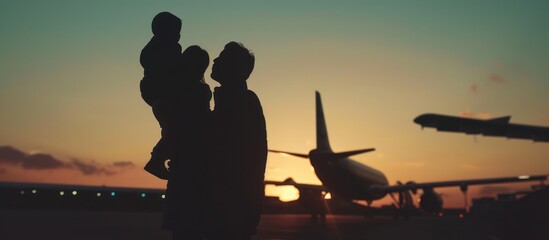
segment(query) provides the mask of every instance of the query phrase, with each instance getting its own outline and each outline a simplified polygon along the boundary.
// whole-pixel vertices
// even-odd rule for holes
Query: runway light
[[[62,197],[64,195],[64,191],[60,191],[59,193]]]
[[[166,195],[165,197],[165,194],[162,194],[161,197],[163,199],[165,199]]]
[[[143,198],[147,195],[144,193],[142,193],[141,196]]]
[[[111,196],[113,197],[117,194],[115,192],[111,192]]]
[[[32,192],[34,195],[37,191],[38,190],[32,190]]]
[[[24,189],[23,191],[22,189],[20,192],[21,195],[24,195],[25,193]]]
[[[443,217],[444,215],[444,213],[440,212],[438,214],[439,217]]]
[[[98,196],[96,197],[101,197],[101,193],[98,192],[96,195]]]
[[[526,180],[524,179],[528,179],[531,177],[528,175],[522,175],[517,177],[519,178],[517,179]]]
[[[75,196],[77,195],[77,191],[72,191],[72,195]]]
[[[460,215],[459,213],[459,218],[464,218],[464,214],[462,212]]]

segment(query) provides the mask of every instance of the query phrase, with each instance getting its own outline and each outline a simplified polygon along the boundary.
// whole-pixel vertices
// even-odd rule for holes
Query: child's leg
[[[169,159],[173,161],[174,145],[176,140],[174,135],[176,134],[173,130],[174,122],[173,109],[169,108],[171,107],[160,100],[158,103],[154,105],[152,109],[155,117],[158,121],[160,125],[161,129],[161,138],[158,142],[153,149],[151,153],[151,158],[145,167],[145,170],[154,175],[162,179],[168,179],[169,173],[165,166],[165,161]]]
[[[144,168],[148,172],[157,177],[161,179],[167,180],[169,176],[169,173],[165,166],[165,161],[170,158],[168,152],[168,148],[166,140],[163,136],[158,142],[153,149],[151,153],[151,159],[147,163]]]
[[[153,153],[154,157],[163,158],[161,159],[165,160],[173,158],[173,154],[175,149],[174,145],[176,141],[176,134],[174,130],[176,125],[175,116],[175,110],[166,104],[157,104],[153,109],[153,113],[158,121],[160,125],[161,129],[161,138],[157,144],[153,149]]]
[[[160,139],[153,149],[151,153],[151,157],[154,158],[164,160],[170,159],[172,156],[171,151],[172,153],[172,148],[170,144],[170,140],[171,141],[167,135],[166,131],[162,128],[162,135]]]

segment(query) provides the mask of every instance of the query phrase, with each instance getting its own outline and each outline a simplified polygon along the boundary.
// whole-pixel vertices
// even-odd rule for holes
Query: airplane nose
[[[420,115],[415,118],[414,119],[413,121],[417,124],[421,125],[425,122],[425,118],[426,118],[425,114],[421,114],[423,115]]]

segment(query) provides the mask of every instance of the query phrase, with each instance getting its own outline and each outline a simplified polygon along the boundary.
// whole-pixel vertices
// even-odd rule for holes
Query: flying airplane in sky
[[[509,123],[510,116],[503,117],[484,120],[459,117],[436,114],[424,114],[415,118],[414,122],[424,127],[430,127],[435,128],[439,131],[448,132],[461,132],[467,134],[478,134],[486,136],[503,137],[521,139],[530,139],[536,142],[549,142],[549,127],[535,126]]]
[[[265,181],[266,184],[283,185],[290,185],[296,187],[300,192],[300,200],[306,205],[313,214],[325,214],[322,210],[314,209],[323,198],[325,194],[330,193],[332,197],[336,197],[349,200],[366,200],[368,204],[389,194],[397,204],[398,208],[406,208],[414,205],[410,193],[414,193],[418,190],[422,190],[420,201],[420,208],[427,211],[436,212],[441,211],[443,202],[440,194],[435,192],[433,188],[447,187],[459,187],[465,196],[465,206],[467,210],[467,200],[466,193],[469,185],[503,183],[529,181],[544,181],[547,177],[543,175],[537,176],[531,176],[525,175],[513,177],[447,181],[422,183],[408,182],[404,184],[399,182],[395,185],[389,185],[387,178],[382,172],[350,159],[349,156],[374,151],[374,148],[343,152],[334,152],[330,147],[320,94],[316,91],[316,121],[317,147],[306,154],[274,150],[269,150],[270,152],[287,154],[302,158],[308,158],[322,184],[320,185],[300,184],[289,178],[284,181]],[[392,195],[398,193],[398,200]]]

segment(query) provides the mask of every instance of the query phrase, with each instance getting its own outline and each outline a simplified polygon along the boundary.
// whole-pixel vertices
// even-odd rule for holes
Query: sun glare
[[[278,187],[280,192],[279,196],[279,200],[283,202],[287,202],[297,200],[299,197],[299,192],[295,187],[291,186],[282,186]]]

